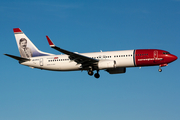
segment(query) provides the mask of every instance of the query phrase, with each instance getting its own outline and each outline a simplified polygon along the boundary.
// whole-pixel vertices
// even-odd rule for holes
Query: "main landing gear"
[[[92,70],[89,70],[88,73],[91,77],[93,75],[93,73],[95,78],[99,78],[100,76],[99,71],[98,69],[96,74],[95,72],[95,75]]]
[[[88,74],[91,76],[94,74],[92,70],[91,72],[89,69]]]

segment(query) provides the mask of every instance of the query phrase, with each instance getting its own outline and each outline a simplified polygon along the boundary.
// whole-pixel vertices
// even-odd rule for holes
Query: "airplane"
[[[172,54],[167,51],[158,49],[137,49],[131,50],[111,51],[101,52],[82,53],[72,52],[61,48],[56,46],[47,35],[46,37],[48,42],[51,48],[52,48],[64,54],[59,55],[55,55],[53,54],[40,51],[30,40],[23,32],[20,28],[14,28],[13,30],[14,32],[17,44],[21,57],[16,56],[8,54],[3,54],[14,59],[18,60],[20,64],[27,66],[31,68],[36,68],[44,70],[59,71],[79,71],[77,70],[83,71],[83,70],[87,71],[90,76],[94,75],[95,78],[99,78],[100,76],[99,72],[100,70],[104,70],[108,72],[110,74],[119,74],[124,73],[126,72],[126,68],[133,67],[155,66],[159,66],[158,72],[162,72],[161,66],[162,67],[166,66],[170,63],[178,59],[178,57]],[[94,73],[94,71],[98,71],[95,74]]]

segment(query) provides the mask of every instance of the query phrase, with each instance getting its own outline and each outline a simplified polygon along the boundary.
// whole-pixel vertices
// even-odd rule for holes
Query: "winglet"
[[[47,39],[50,46],[51,47],[55,47],[55,45],[54,44],[48,36],[46,36]]]

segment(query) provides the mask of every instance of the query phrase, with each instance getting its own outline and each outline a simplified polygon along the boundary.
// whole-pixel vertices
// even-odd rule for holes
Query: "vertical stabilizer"
[[[53,54],[43,52],[39,50],[38,49],[30,40],[21,30],[20,28],[14,28],[13,30],[14,32],[17,44],[21,57],[26,58],[36,57],[41,56],[46,56],[51,55]]]

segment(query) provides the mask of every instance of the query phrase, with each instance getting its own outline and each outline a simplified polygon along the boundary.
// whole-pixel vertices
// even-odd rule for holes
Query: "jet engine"
[[[110,60],[108,61],[99,61],[98,64],[98,69],[102,69],[115,68],[116,66],[116,61],[112,60],[114,61]]]

